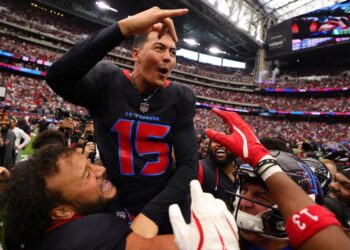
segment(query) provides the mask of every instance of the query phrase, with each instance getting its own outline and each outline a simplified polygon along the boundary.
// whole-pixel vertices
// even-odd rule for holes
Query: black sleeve
[[[46,80],[49,85],[58,95],[75,104],[87,107],[91,106],[98,100],[102,86],[102,76],[117,68],[113,63],[100,63],[95,67],[94,67],[107,53],[124,40],[124,38],[117,24],[114,24],[102,30],[75,45],[51,66],[46,76]]]
[[[62,225],[43,235],[39,241],[34,246],[27,246],[26,249],[33,250],[45,250],[49,249],[54,250],[70,250],[85,249],[83,250],[103,249],[124,250],[126,246],[126,241],[127,237],[132,231],[126,221],[110,214],[97,213],[86,215],[81,218]]]
[[[168,216],[168,209],[171,204],[177,203],[185,198],[185,197],[189,192],[189,182],[197,177],[197,172],[198,158],[196,144],[196,138],[193,119],[195,112],[195,103],[196,99],[194,94],[191,89],[183,86],[182,101],[181,105],[178,106],[176,114],[176,125],[173,136],[174,140],[173,144],[174,148],[176,163],[176,169],[174,174],[167,185],[161,193],[160,193],[145,206],[142,212],[144,214],[152,220],[158,225],[161,224],[166,216]]]

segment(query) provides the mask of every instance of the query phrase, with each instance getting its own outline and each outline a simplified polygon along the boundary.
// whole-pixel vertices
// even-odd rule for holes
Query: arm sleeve
[[[195,111],[195,97],[192,91],[188,88],[184,88],[183,99],[182,105],[179,105],[177,112],[177,120],[174,132],[174,149],[176,161],[176,169],[174,174],[167,185],[161,193],[160,193],[147,204],[142,211],[142,213],[152,220],[159,226],[168,215],[168,208],[171,204],[178,203],[184,199],[187,194],[189,194],[189,183],[197,176],[198,154],[197,156],[196,139],[193,118]]]
[[[95,66],[107,53],[124,40],[124,38],[120,30],[118,25],[114,24],[102,30],[75,45],[51,66],[46,76],[46,80],[48,84],[57,94],[74,104],[88,107],[93,105],[98,99],[100,94],[101,85],[99,82],[102,76],[116,68],[116,66],[112,63]]]
[[[20,128],[19,132],[21,139],[22,137],[24,141],[19,146],[18,144],[18,149],[22,149],[23,148],[28,144],[29,144],[29,143],[31,139],[31,137],[27,134],[21,129]]]

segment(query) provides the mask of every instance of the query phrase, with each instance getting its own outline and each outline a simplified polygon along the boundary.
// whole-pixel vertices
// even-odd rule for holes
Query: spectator
[[[23,130],[16,126],[17,124],[17,119],[13,117],[11,118],[10,119],[10,128],[14,133],[16,137],[15,144],[15,150],[13,156],[13,162],[17,162],[20,161],[22,149],[24,148],[30,143],[31,137],[23,131]]]
[[[208,156],[204,159],[199,161],[198,179],[202,185],[203,191],[213,194],[217,198],[223,200],[229,208],[232,206],[232,195],[235,191],[235,179],[234,174],[236,166],[234,162],[234,158],[233,154],[224,147],[218,143],[210,140],[208,150]]]
[[[8,116],[4,114],[4,110],[0,121],[1,128],[1,132],[0,145],[1,146],[0,151],[0,166],[4,166],[5,168],[10,169],[14,164],[13,157],[13,153],[15,149],[15,143],[16,137],[14,133],[10,128],[10,124]]]

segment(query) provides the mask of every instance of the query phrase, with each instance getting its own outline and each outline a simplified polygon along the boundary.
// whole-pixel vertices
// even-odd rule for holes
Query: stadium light
[[[192,46],[198,46],[201,44],[199,43],[194,39],[190,38],[186,39],[187,38],[183,39],[183,41]]]
[[[226,52],[219,49],[215,47],[211,47],[210,49],[209,47],[209,51],[214,54],[226,54]]]
[[[117,13],[119,11],[115,9],[109,6],[109,5],[102,1],[98,1],[96,2],[95,2],[97,6],[101,9],[106,10],[104,9],[110,10]]]

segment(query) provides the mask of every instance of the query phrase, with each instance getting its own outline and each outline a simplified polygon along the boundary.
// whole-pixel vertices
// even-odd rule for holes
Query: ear
[[[139,48],[133,48],[132,53],[132,57],[134,61],[135,62],[139,62],[140,58],[139,57],[140,52]]]
[[[73,206],[65,204],[66,205],[61,205],[52,209],[51,209],[50,213],[51,219],[56,220],[71,219],[76,214],[76,210]]]

